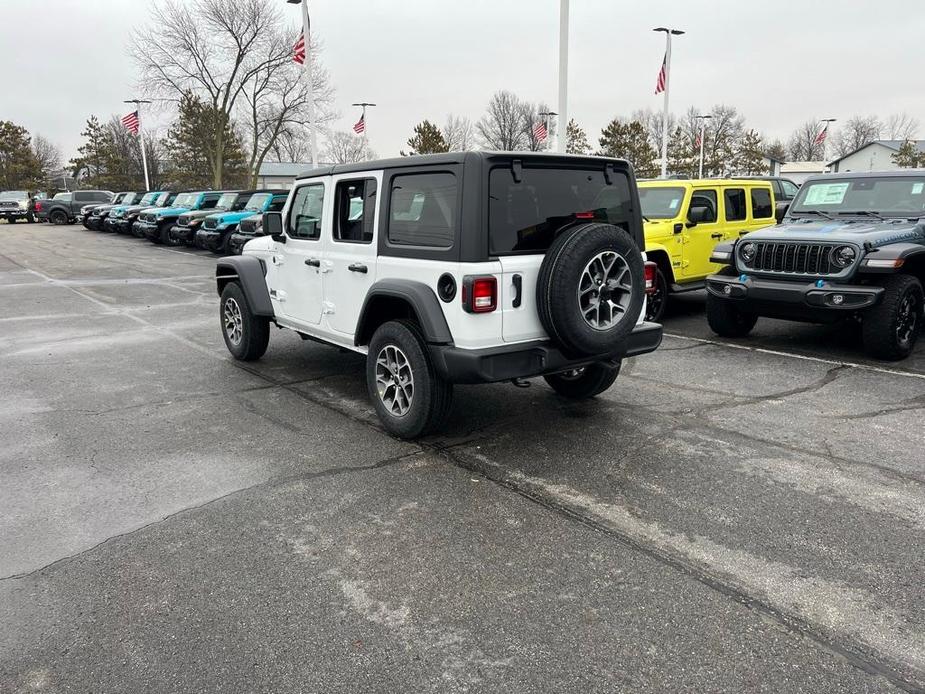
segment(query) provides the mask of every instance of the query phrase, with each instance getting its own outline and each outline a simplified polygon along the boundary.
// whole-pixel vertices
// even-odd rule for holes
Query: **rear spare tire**
[[[640,251],[626,232],[611,224],[589,223],[568,229],[557,238],[548,250],[540,270],[537,285],[537,306],[540,319],[548,335],[569,352],[592,355],[618,352],[622,342],[634,328],[642,308],[644,296],[644,269]]]

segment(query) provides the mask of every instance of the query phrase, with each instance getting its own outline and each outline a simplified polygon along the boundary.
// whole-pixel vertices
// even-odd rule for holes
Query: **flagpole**
[[[146,158],[146,151],[144,141],[143,129],[141,119],[141,104],[152,103],[147,100],[136,100],[127,100],[123,103],[131,103],[135,105],[138,118],[138,131],[144,175],[146,191],[150,190],[150,185],[149,181],[148,168]]]
[[[823,150],[822,155],[823,161],[827,164],[826,158],[827,140],[827,130],[830,124],[838,119],[832,118],[828,118],[826,119],[822,119],[820,122],[824,124],[823,129],[817,137],[817,139],[822,138],[822,142]]]
[[[312,167],[317,167],[317,135],[315,119],[315,108],[313,86],[312,53],[310,46],[310,23],[308,7],[308,0],[302,0],[301,4],[303,17],[303,30],[306,54],[305,65],[305,71],[307,83],[308,95],[307,100],[310,137],[310,154]]]
[[[559,47],[558,88],[558,123],[564,123],[566,128],[568,123],[568,108],[567,104],[568,88],[568,49],[569,27],[569,0],[560,0]],[[563,137],[561,126],[557,129],[556,140],[556,151],[562,153],[566,152],[567,146],[567,137]]]
[[[664,32],[666,36],[665,69],[664,94],[664,100],[662,126],[661,171],[661,178],[667,178],[668,154],[668,145],[669,135],[668,131],[669,111],[669,101],[672,47],[672,36],[681,35],[685,33],[684,31],[662,27],[659,27],[652,30],[656,32]]]

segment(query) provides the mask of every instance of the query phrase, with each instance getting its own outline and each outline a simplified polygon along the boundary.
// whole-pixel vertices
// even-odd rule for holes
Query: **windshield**
[[[925,173],[921,176],[898,176],[864,177],[826,181],[811,181],[804,184],[790,209],[790,214],[802,214],[823,213],[834,217],[839,214],[866,214],[901,216],[925,216]]]
[[[220,197],[216,204],[216,209],[229,210],[235,209],[235,204],[238,197],[238,193],[223,193]]]
[[[159,194],[153,192],[151,193],[147,193],[140,198],[139,205],[153,205]]]
[[[685,192],[684,187],[646,187],[640,186],[639,193],[642,215],[649,219],[672,219],[678,216],[681,210]]]
[[[510,165],[492,168],[489,177],[489,228],[490,250],[493,255],[544,252],[552,243],[562,226],[583,220],[610,223],[630,230],[632,198],[627,176],[620,172],[611,175],[608,184],[603,170],[556,167],[525,166],[520,171],[516,182]],[[435,212],[445,218],[439,207],[429,203],[425,196],[419,216],[422,219]],[[416,197],[408,200],[413,210],[417,202]],[[450,200],[455,206],[455,193],[452,189]]]
[[[172,207],[183,208],[191,208],[196,203],[199,193],[186,193],[178,195],[172,203]]]
[[[127,205],[133,204],[138,198],[137,193],[130,192],[128,193],[124,193],[121,199],[116,202]]]
[[[16,201],[28,199],[28,195],[26,191],[8,191],[4,192],[0,192],[0,200],[5,201]]]
[[[247,203],[245,209],[257,211],[262,211],[266,203],[270,198],[272,194],[264,193],[259,193],[251,196]]]

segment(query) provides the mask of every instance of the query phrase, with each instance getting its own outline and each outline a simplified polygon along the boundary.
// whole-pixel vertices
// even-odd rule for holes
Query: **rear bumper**
[[[839,318],[850,312],[866,309],[878,303],[884,292],[884,287],[869,285],[836,284],[823,281],[821,285],[816,282],[773,280],[748,276],[733,277],[714,274],[707,279],[707,291],[713,297],[734,302],[744,310],[761,316],[825,321]]]
[[[430,345],[429,350],[435,367],[442,377],[453,383],[485,383],[532,377],[564,371],[597,362],[618,361],[623,358],[648,353],[657,349],[662,340],[662,325],[647,322],[637,326],[625,341],[621,348],[613,353],[576,358],[569,357],[549,341],[539,341],[477,350],[463,349],[450,345]]]

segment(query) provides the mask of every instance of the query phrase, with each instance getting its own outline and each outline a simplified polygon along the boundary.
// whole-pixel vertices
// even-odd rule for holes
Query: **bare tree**
[[[456,116],[449,114],[443,129],[443,135],[450,151],[466,151],[474,146],[474,129],[471,120],[466,117]]]
[[[659,152],[661,151],[663,124],[663,116],[661,112],[656,112],[650,109],[642,109],[634,111],[631,115],[630,120],[640,122],[645,128],[649,138],[650,144]],[[678,120],[673,114],[669,114],[668,125],[668,129],[669,133],[674,133],[678,126]]]
[[[555,126],[554,121],[548,121],[548,130],[546,140],[537,139],[534,128],[540,122],[547,123],[546,116],[539,115],[550,111],[548,105],[542,102],[535,104],[527,102],[521,102],[520,106],[522,122],[521,125],[527,150],[532,151],[541,151],[547,149],[549,142],[554,138],[554,134],[553,130]]]
[[[526,135],[524,124],[525,113],[524,104],[516,95],[511,92],[502,90],[492,96],[488,106],[487,112],[477,124],[477,129],[484,146],[488,149],[504,151],[526,150],[530,143]]]
[[[883,126],[880,120],[875,115],[865,116],[856,115],[847,120],[844,124],[832,137],[833,148],[836,155],[841,157],[857,150],[875,140],[880,139]]]
[[[273,142],[268,155],[269,160],[279,162],[307,162],[310,157],[310,150],[309,133],[303,128],[296,126],[285,126],[280,131],[279,135]]]
[[[322,159],[327,163],[341,164],[367,161],[376,157],[376,153],[369,148],[368,141],[365,137],[359,137],[351,132],[337,131],[329,135],[322,153]]]
[[[889,117],[884,125],[883,134],[887,139],[896,140],[911,140],[916,138],[920,125],[918,120],[904,112],[900,113],[894,114]]]
[[[61,154],[59,148],[41,135],[37,134],[32,136],[31,141],[32,153],[38,163],[43,178],[47,180],[57,170],[61,168]]]
[[[283,65],[293,42],[284,40],[285,28],[278,3],[268,0],[239,0],[233,3],[222,0],[192,0],[185,4],[177,0],[155,0],[151,12],[152,27],[140,28],[134,32],[131,51],[140,69],[139,85],[150,94],[178,101],[183,93],[194,93],[219,113],[208,143],[214,188],[221,188],[228,126],[245,100],[259,101],[257,130],[261,139],[251,157],[255,163],[267,147],[267,141],[279,131],[271,125],[278,120],[281,109],[287,114],[299,100],[300,89],[281,77],[279,70],[291,66]],[[284,83],[291,89],[282,97],[278,91]],[[259,86],[266,79],[267,87]],[[272,93],[273,99],[263,98]]]
[[[817,142],[821,127],[818,119],[814,118],[805,122],[793,131],[788,141],[788,149],[790,161],[817,161],[822,159],[824,155],[824,143]]]

